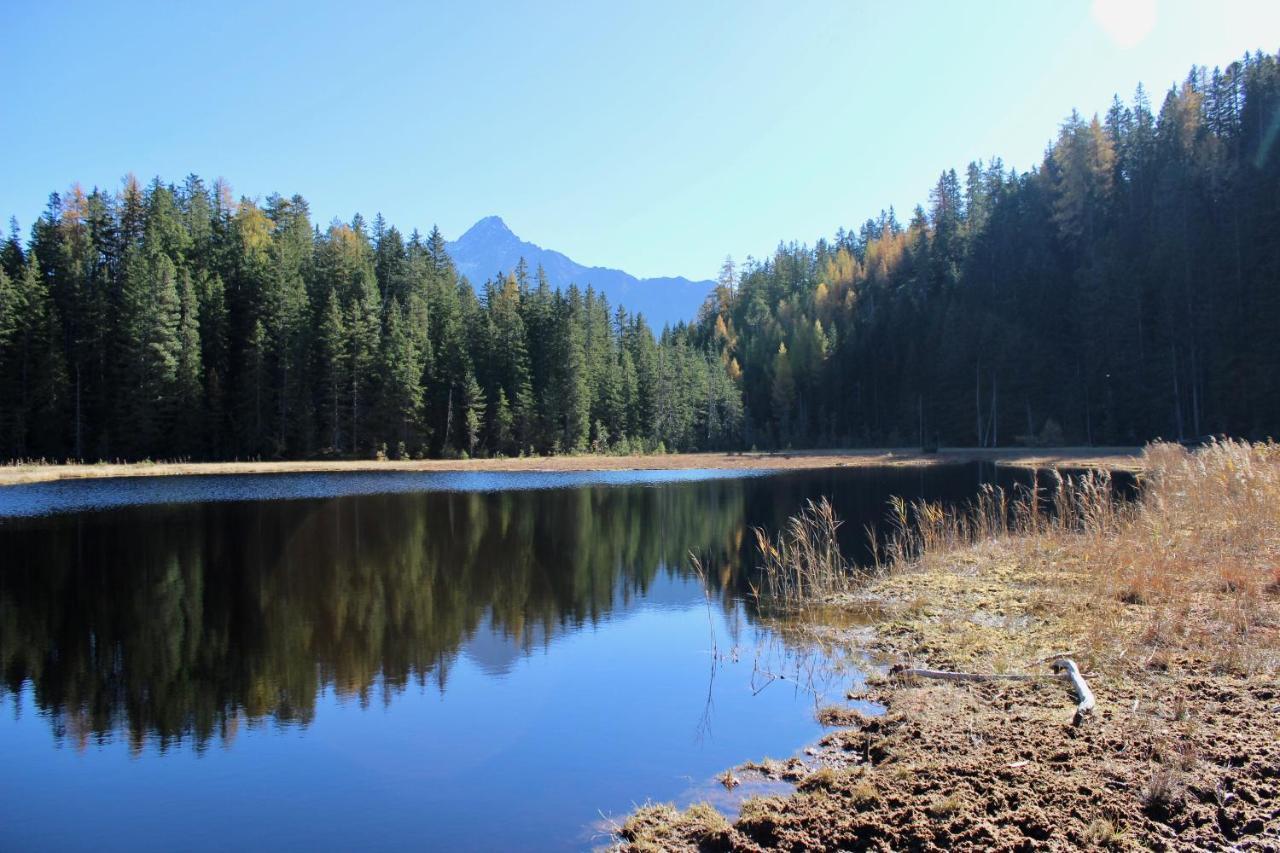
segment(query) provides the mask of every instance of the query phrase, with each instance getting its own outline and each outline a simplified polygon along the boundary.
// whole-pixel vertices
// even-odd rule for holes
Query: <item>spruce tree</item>
[[[514,432],[515,420],[504,389],[499,388],[492,418],[492,445],[498,453],[511,455],[514,449],[515,436]]]
[[[18,334],[21,340],[18,358],[20,419],[15,455],[56,458],[66,455],[67,446],[69,402],[69,385],[63,345],[63,328],[52,293],[40,275],[37,256],[31,252],[21,284],[21,300],[25,307],[23,322]]]
[[[125,444],[136,455],[143,456],[165,450],[163,440],[172,424],[176,407],[177,370],[181,345],[179,334],[181,311],[174,264],[168,255],[160,253],[145,256],[141,250],[134,250],[127,261],[123,301],[128,323],[126,327],[125,402],[123,425],[126,431]]]
[[[323,445],[332,452],[338,452],[342,446],[341,433],[343,418],[342,401],[348,387],[346,372],[349,368],[347,353],[348,337],[335,289],[329,287],[316,336],[316,368],[320,383],[318,398],[320,402],[319,420]]]
[[[385,437],[401,447],[419,446],[417,416],[422,404],[421,369],[411,338],[405,329],[398,301],[393,296],[388,306],[381,346],[379,374],[381,381],[381,403],[383,414],[382,420]]]
[[[475,455],[480,444],[483,420],[486,406],[483,391],[469,367],[465,373],[461,388],[462,396],[461,402],[463,415],[464,435],[465,446],[469,454]]]
[[[204,446],[203,433],[205,421],[203,386],[204,382],[199,324],[199,304],[189,275],[184,271],[179,277],[178,288],[179,318],[177,332],[177,359],[175,373],[174,403],[177,408],[174,442],[176,448],[188,456],[201,456]]]

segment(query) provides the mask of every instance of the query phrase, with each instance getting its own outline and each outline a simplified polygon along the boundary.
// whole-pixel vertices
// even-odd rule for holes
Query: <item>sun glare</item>
[[[1091,16],[1111,40],[1123,48],[1131,48],[1140,43],[1154,28],[1157,16],[1156,0],[1094,0],[1091,7]]]

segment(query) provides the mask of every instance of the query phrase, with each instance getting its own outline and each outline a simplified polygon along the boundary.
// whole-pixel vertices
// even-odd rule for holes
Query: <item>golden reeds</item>
[[[1056,470],[1010,492],[988,485],[967,505],[953,507],[930,501],[890,500],[887,533],[871,539],[872,565],[858,568],[842,557],[835,537],[840,524],[826,499],[808,503],[772,541],[764,531],[756,531],[763,566],[763,592],[783,606],[800,606],[848,591],[865,575],[900,570],[993,543],[1001,543],[1004,555],[1031,565],[1053,552],[1056,561],[1077,567],[1077,573],[1060,581],[1088,603],[1080,621],[1093,621],[1095,633],[1137,620],[1145,625],[1141,642],[1151,650],[1166,642],[1201,643],[1224,666],[1241,671],[1275,664],[1274,654],[1257,646],[1258,628],[1274,637],[1275,598],[1280,592],[1280,445],[1221,439],[1191,452],[1177,444],[1155,443],[1145,449],[1137,499],[1120,500],[1109,473],[1097,470],[1067,477]],[[1144,609],[1121,620],[1124,607]]]

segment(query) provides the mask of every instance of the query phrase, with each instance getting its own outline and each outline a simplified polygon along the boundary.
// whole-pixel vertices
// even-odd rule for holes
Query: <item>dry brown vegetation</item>
[[[1137,450],[1130,448],[1055,449],[957,449],[926,455],[910,449],[841,451],[835,450],[764,453],[693,453],[616,456],[595,454],[469,459],[387,460],[350,460],[190,462],[186,461],[70,463],[45,460],[19,460],[0,464],[0,486],[68,479],[146,476],[381,471],[489,471],[494,472],[725,469],[760,469],[773,470],[881,466],[918,466],[982,460],[1004,465],[1027,467],[1058,465],[1134,469],[1138,463]]]
[[[849,590],[863,573],[850,563],[841,553],[837,536],[841,525],[828,499],[824,497],[817,501],[810,500],[773,540],[761,527],[754,530],[758,549],[762,562],[762,588],[755,591],[757,596],[784,608],[800,608],[809,602],[825,600]]]
[[[795,795],[750,800],[730,826],[665,838],[663,849],[1280,849],[1280,445],[1222,441],[1191,453],[1176,445],[1154,444],[1144,452],[1139,501],[1117,502],[1105,474],[1058,478],[1011,496],[992,489],[962,513],[929,504],[895,504],[896,526],[870,579],[826,596],[848,609],[873,609],[880,615],[866,652],[879,661],[985,673],[1046,672],[1048,661],[1065,652],[1078,661],[1098,697],[1095,714],[1073,727],[1069,690],[1059,682],[903,683],[884,678],[861,697],[884,703],[883,717],[824,712],[836,729],[819,744],[820,769],[803,778]],[[624,826],[624,846],[646,840],[642,824]]]

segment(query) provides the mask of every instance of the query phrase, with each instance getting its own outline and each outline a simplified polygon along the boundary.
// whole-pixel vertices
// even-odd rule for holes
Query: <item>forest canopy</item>
[[[141,458],[174,457],[214,458],[529,453],[729,446],[741,432],[740,396],[718,357],[693,345],[689,328],[664,331],[657,339],[641,317],[614,310],[589,287],[558,292],[522,265],[476,290],[456,274],[439,231],[407,236],[378,218],[314,227],[302,197],[234,201],[225,183],[208,186],[193,174],[180,186],[125,180],[122,191],[54,194],[23,248],[15,228],[3,250],[0,283],[1,446],[9,457]]]
[[[766,261],[749,261],[739,274],[727,263],[711,314],[700,324],[701,339],[741,363],[746,443],[793,445],[891,445],[940,442],[960,446],[1035,443],[1139,444],[1155,437],[1181,439],[1221,432],[1255,439],[1280,434],[1280,73],[1275,56],[1256,54],[1214,71],[1196,67],[1153,108],[1141,86],[1128,105],[1117,97],[1105,114],[1087,118],[1071,112],[1036,168],[1018,175],[996,160],[944,172],[904,225],[891,210],[813,246],[782,245]]]
[[[476,287],[455,272],[438,229],[405,235],[380,217],[315,226],[302,196],[235,200],[228,185],[190,176],[177,185],[126,178],[118,191],[56,192],[24,243],[15,221],[0,253],[0,456],[93,459],[455,455],[924,444],[1123,443],[1224,432],[1253,438],[1277,434],[1280,410],[1280,74],[1276,56],[1257,53],[1221,69],[1196,68],[1154,108],[1143,91],[1089,119],[1072,111],[1037,166],[1019,175],[995,159],[944,172],[904,225],[892,209],[810,247],[786,243],[767,259],[726,266],[698,319],[659,332],[587,287],[556,291],[523,264]]]

